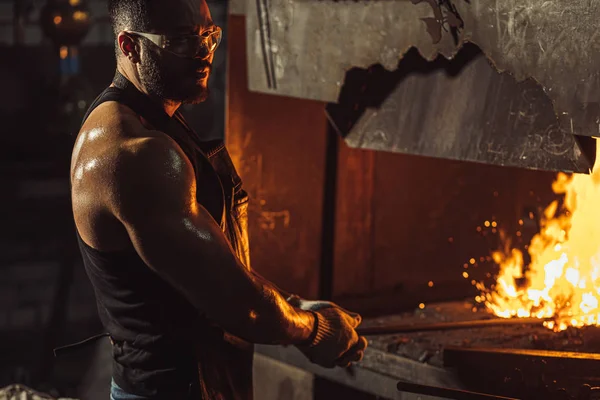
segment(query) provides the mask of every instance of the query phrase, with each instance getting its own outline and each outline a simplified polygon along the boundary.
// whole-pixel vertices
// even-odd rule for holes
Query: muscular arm
[[[195,307],[232,334],[250,342],[272,344],[296,344],[306,341],[312,333],[314,322],[313,315],[288,304],[275,287],[263,278],[246,270],[238,260],[220,228],[205,209],[196,200],[196,183],[193,168],[179,147],[169,137],[158,137],[139,139],[130,150],[123,153],[114,172],[112,193],[110,202],[114,214],[124,225],[136,250],[148,266],[183,294]]]
[[[281,296],[287,300],[288,299],[292,296],[292,294],[282,289],[271,282],[270,282],[255,271],[254,270],[250,270],[250,272],[254,277],[257,281],[267,284],[275,289]]]

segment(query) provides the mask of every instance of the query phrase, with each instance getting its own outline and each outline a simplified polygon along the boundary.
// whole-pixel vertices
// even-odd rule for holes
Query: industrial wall
[[[514,243],[525,245],[537,230],[536,221],[530,218],[530,211],[536,216],[554,197],[551,189],[554,173],[470,163],[349,148],[342,140],[333,135],[337,150],[331,151],[331,132],[325,113],[326,103],[248,92],[247,53],[245,16],[231,15],[229,21],[230,28],[226,136],[228,145],[251,197],[250,218],[253,267],[286,289],[311,297],[318,296],[320,287],[329,285],[335,299],[349,307],[367,312],[392,312],[437,300],[476,296],[471,280],[484,278],[495,270],[489,261],[490,251],[498,246],[499,229],[503,229],[514,237]],[[333,153],[335,190],[326,196],[327,169]],[[324,218],[333,221],[333,239],[323,237]],[[323,253],[333,253],[331,265],[322,265]],[[468,279],[463,276],[465,262],[471,266]],[[327,203],[332,201],[334,205],[332,219]],[[476,267],[469,263],[471,258],[477,259]],[[322,271],[331,268],[330,275]]]

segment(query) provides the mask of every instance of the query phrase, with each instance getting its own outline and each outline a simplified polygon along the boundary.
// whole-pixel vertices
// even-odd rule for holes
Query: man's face
[[[141,46],[139,70],[141,82],[150,94],[161,98],[195,104],[204,101],[209,94],[208,81],[214,54],[210,54],[207,58],[202,59],[198,57],[194,58],[180,56],[160,48],[145,38],[140,38]],[[151,2],[155,5],[151,11],[152,19],[151,24],[154,28],[152,32],[169,36],[176,36],[188,34],[202,34],[213,26],[211,15],[205,0],[170,0],[161,2]]]

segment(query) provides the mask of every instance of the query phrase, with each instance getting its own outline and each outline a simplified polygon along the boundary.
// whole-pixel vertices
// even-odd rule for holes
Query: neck
[[[172,117],[177,110],[182,104],[180,101],[176,101],[168,99],[159,98],[155,96],[150,95],[141,83],[139,78],[137,74],[125,67],[118,63],[117,69],[121,74],[135,86],[137,90],[149,97],[153,101],[159,103],[169,117]]]
[[[181,105],[183,103],[170,100],[163,99],[162,98],[161,103],[165,111],[171,118],[173,115]]]

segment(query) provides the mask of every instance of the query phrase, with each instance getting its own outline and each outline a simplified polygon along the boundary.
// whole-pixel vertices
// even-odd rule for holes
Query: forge
[[[276,96],[303,115],[317,115],[298,108],[325,102],[326,138],[317,167],[324,171],[323,210],[317,292],[361,313],[366,317],[361,327],[371,342],[362,362],[349,371],[332,371],[313,367],[292,350],[260,346],[261,354],[365,393],[392,399],[442,398],[457,399],[590,399],[599,397],[598,282],[595,197],[598,178],[591,172],[596,161],[596,138],[600,131],[598,56],[593,16],[600,16],[598,3],[545,1],[414,0],[398,1],[259,0],[233,2],[230,12],[245,22],[247,64],[246,86],[257,96]],[[262,149],[264,160],[272,150],[251,140],[240,147],[240,154]],[[234,117],[230,133],[246,124]],[[451,284],[450,271],[464,282]],[[234,133],[231,143],[241,143]],[[230,110],[240,103],[233,99]]]
[[[407,393],[426,395],[444,399],[545,399],[596,398],[598,391],[599,341],[600,333],[596,327],[571,328],[558,333],[543,327],[542,322],[529,320],[500,323],[472,301],[434,303],[413,312],[368,319],[362,324],[365,332],[372,333],[385,327],[395,329],[398,333],[369,335],[370,346],[363,361],[353,369],[338,373],[310,367],[291,351],[266,347],[259,348],[261,353],[302,368],[306,368],[334,380],[386,398],[411,398]]]

